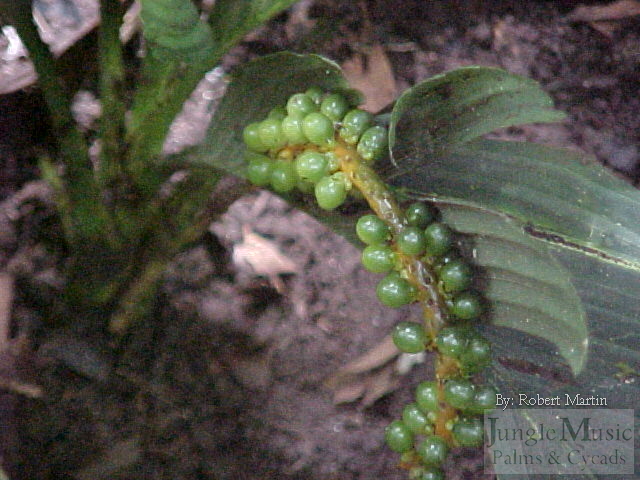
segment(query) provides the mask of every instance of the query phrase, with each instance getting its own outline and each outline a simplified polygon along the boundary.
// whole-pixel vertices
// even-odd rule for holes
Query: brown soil
[[[334,406],[330,390],[322,383],[340,367],[378,344],[397,321],[412,316],[410,308],[393,311],[379,306],[374,293],[375,278],[361,268],[357,249],[276,197],[258,190],[237,201],[202,241],[178,257],[166,275],[153,321],[137,326],[120,344],[98,332],[80,337],[71,330],[50,329],[40,314],[42,305],[56,300],[60,254],[46,241],[57,231],[46,190],[29,183],[37,172],[25,147],[39,131],[30,124],[31,99],[20,96],[4,100],[13,118],[3,115],[3,130],[28,125],[23,139],[2,140],[0,204],[0,265],[17,280],[12,322],[16,333],[28,332],[30,347],[17,367],[20,378],[42,386],[44,394],[34,400],[18,394],[0,394],[0,426],[5,425],[0,451],[11,479],[299,479],[402,479],[407,475],[396,468],[397,457],[383,446],[381,431],[410,399],[413,385],[432,374],[429,359],[404,375],[392,374],[400,386],[369,406],[356,402]],[[491,2],[449,0],[441,2],[371,0],[359,3],[320,1],[303,3],[303,21],[285,13],[234,50],[227,60],[229,66],[250,57],[288,48],[300,51],[319,51],[340,61],[362,50],[361,41],[383,44],[401,89],[457,65],[496,65],[539,80],[571,118],[562,126],[511,129],[502,135],[583,149],[636,182],[640,157],[640,18],[627,18],[603,25],[567,21],[574,2],[511,1]],[[297,273],[282,276],[281,290],[231,259],[246,227],[271,241],[297,268]],[[451,479],[494,478],[482,475],[482,457],[475,451],[459,451],[446,465]],[[321,25],[330,35],[311,29]]]

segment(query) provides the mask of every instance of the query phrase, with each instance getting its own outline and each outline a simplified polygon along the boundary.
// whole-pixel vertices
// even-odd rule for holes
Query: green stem
[[[111,234],[111,219],[102,201],[102,195],[94,177],[87,146],[81,133],[77,128],[70,112],[71,101],[67,91],[56,71],[55,61],[48,47],[41,39],[32,18],[31,2],[24,1],[0,0],[0,10],[6,13],[18,32],[29,53],[31,59],[38,74],[38,82],[41,87],[58,143],[58,153],[65,166],[65,200],[57,202],[63,217],[71,219],[65,223],[67,240],[73,245],[87,239],[116,241]],[[59,176],[54,169],[49,169],[49,176]],[[56,180],[59,185],[64,183]]]
[[[122,3],[111,0],[102,0],[100,4],[101,8],[101,22],[99,30],[100,96],[102,111],[100,122],[101,151],[100,156],[100,176],[103,185],[108,185],[111,179],[116,178],[122,172],[121,165],[125,149],[124,143],[125,129],[125,72],[123,63],[121,43],[119,37],[119,30],[122,23],[123,13]]]

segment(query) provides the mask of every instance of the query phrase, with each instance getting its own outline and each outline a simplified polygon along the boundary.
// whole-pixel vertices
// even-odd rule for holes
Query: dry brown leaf
[[[389,362],[400,353],[389,334],[384,339],[370,350],[341,368],[333,375],[325,381],[325,385],[329,388],[335,388],[341,383],[344,378],[367,372],[377,368]]]
[[[578,21],[591,22],[605,20],[618,20],[632,16],[640,15],[640,2],[636,0],[619,0],[612,3],[605,5],[586,6],[582,5],[573,10],[568,16],[568,19],[572,21]]]
[[[268,277],[277,288],[280,283],[277,275],[292,273],[296,273],[300,270],[295,263],[283,254],[273,242],[252,232],[246,225],[243,229],[243,241],[234,247],[232,258],[234,263],[241,268],[249,266],[256,275]]]
[[[351,86],[359,90],[364,94],[366,101],[362,108],[373,113],[377,112],[392,102],[396,98],[397,88],[391,65],[387,56],[383,48],[380,44],[374,44],[366,54],[366,62],[362,55],[357,55],[346,61],[342,65],[343,73]]]
[[[394,369],[390,366],[375,373],[371,374],[367,383],[367,388],[361,404],[364,408],[372,405],[379,399],[395,390],[399,387],[399,382],[398,378],[394,373]]]

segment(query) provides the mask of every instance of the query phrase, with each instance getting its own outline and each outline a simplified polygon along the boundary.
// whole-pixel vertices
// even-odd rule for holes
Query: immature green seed
[[[359,218],[356,224],[356,233],[360,240],[367,244],[372,245],[381,244],[386,242],[390,234],[390,230],[387,224],[381,219],[375,215],[369,214]]]
[[[321,101],[320,112],[335,122],[341,121],[349,109],[349,106],[345,98],[339,94],[330,94]]]
[[[426,467],[424,471],[422,472],[421,476],[416,479],[418,480],[445,480],[445,476],[443,471],[438,468],[434,467]]]
[[[390,247],[385,245],[369,245],[363,250],[361,259],[364,267],[369,271],[373,273],[387,273],[394,268],[396,261],[396,255]]]
[[[247,177],[252,184],[259,186],[266,186],[270,184],[272,171],[274,162],[269,158],[267,156],[251,152],[247,152],[245,158],[248,163],[247,168]]]
[[[450,293],[454,293],[462,291],[469,287],[472,281],[472,271],[469,265],[461,259],[457,259],[450,262],[442,267],[439,273],[439,278],[445,291]]]
[[[454,260],[461,258],[459,254],[455,249],[451,249],[438,258],[434,265],[434,270],[439,273],[443,266],[449,263]]]
[[[260,123],[256,122],[248,125],[244,128],[243,133],[243,138],[244,142],[249,150],[259,153],[267,152],[268,148],[260,139],[259,134],[259,129]]]
[[[336,171],[340,168],[340,161],[337,155],[332,151],[330,151],[325,153],[328,163],[328,169],[330,173],[334,173]]]
[[[441,354],[457,358],[465,351],[468,343],[468,335],[466,331],[457,327],[445,327],[440,330],[435,340],[436,345]]]
[[[388,134],[386,128],[379,126],[374,126],[369,128],[362,134],[357,146],[357,152],[365,161],[374,161],[380,159],[385,154],[388,143]]]
[[[431,426],[426,416],[418,407],[414,402],[405,406],[402,413],[402,420],[412,433],[417,434],[425,434],[426,429]]]
[[[459,357],[463,367],[467,373],[473,373],[478,372],[490,364],[491,360],[491,345],[484,337],[477,335],[470,339],[466,347]]]
[[[305,144],[308,140],[304,134],[302,128],[303,119],[299,116],[289,115],[282,120],[282,130],[287,140],[291,144]]]
[[[435,435],[431,435],[426,437],[419,445],[416,450],[423,462],[428,466],[440,466],[445,460],[448,452],[448,448],[445,440],[440,437]]]
[[[394,343],[399,350],[405,353],[418,353],[424,351],[427,340],[427,336],[424,327],[420,324],[413,322],[399,322],[394,328],[392,332],[392,338]]]
[[[338,172],[330,176],[326,176],[322,178],[316,183],[315,190],[315,194],[318,205],[325,210],[332,210],[343,204],[347,196],[347,187],[344,177],[339,175],[342,172]]]
[[[405,305],[413,301],[415,297],[415,289],[407,280],[403,278],[396,272],[392,272],[383,278],[377,285],[376,292],[379,299],[384,305],[395,308]]]
[[[297,186],[298,178],[292,163],[287,161],[276,161],[272,169],[270,182],[273,190],[279,193],[285,193],[291,191]]]
[[[429,255],[436,256],[443,255],[451,246],[453,242],[453,234],[448,226],[439,222],[434,222],[425,229],[426,250]]]
[[[415,395],[416,403],[421,410],[425,413],[434,412],[438,409],[438,387],[436,382],[432,381],[423,381],[417,386]]]
[[[319,146],[324,146],[330,144],[334,141],[334,131],[333,122],[326,116],[318,112],[307,114],[303,119],[302,128],[304,135],[313,143]]]
[[[315,184],[309,181],[308,181],[298,178],[297,189],[301,192],[305,194],[310,194],[315,192]]]
[[[424,253],[425,249],[425,236],[423,232],[420,228],[412,226],[407,226],[402,229],[397,236],[396,241],[401,252],[407,255],[420,255]]]
[[[408,206],[405,212],[405,216],[409,225],[424,229],[434,220],[435,214],[429,206],[421,202],[415,202]]]
[[[258,134],[261,142],[269,149],[275,149],[283,147],[286,143],[286,138],[282,130],[282,121],[275,118],[268,118],[259,123]]]
[[[407,452],[413,448],[413,435],[407,426],[401,421],[397,420],[390,423],[385,429],[385,439],[386,443],[390,449],[396,452],[401,453]]]
[[[472,292],[464,292],[457,295],[454,299],[451,309],[451,313],[458,318],[464,320],[471,320],[479,317],[482,312],[482,307],[480,297],[476,294]]]
[[[328,175],[328,162],[326,156],[318,152],[312,151],[305,151],[296,158],[295,164],[298,175],[303,179],[313,183],[317,183],[322,178]]]
[[[342,127],[339,132],[340,137],[347,143],[353,145],[357,144],[360,137],[373,123],[373,116],[369,113],[359,109],[353,109],[346,114],[342,121]]]
[[[446,402],[453,407],[459,409],[467,409],[472,405],[475,392],[473,383],[466,379],[449,379],[444,386],[444,397]]]
[[[294,116],[298,116],[303,117],[313,112],[317,111],[317,106],[310,96],[302,93],[298,93],[291,96],[287,102],[286,109],[288,114]]]
[[[482,445],[484,436],[483,424],[480,418],[476,417],[462,419],[454,424],[452,431],[455,442],[460,446],[467,447],[477,447]]]
[[[473,401],[468,410],[470,413],[479,414],[487,413],[494,409],[495,409],[497,401],[497,393],[495,388],[486,384],[485,386],[476,386]]]
[[[311,98],[316,105],[320,105],[322,98],[324,94],[322,90],[319,88],[314,86],[310,88],[304,93]]]

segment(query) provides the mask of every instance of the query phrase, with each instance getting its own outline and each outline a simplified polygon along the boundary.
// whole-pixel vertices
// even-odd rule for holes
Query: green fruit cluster
[[[472,289],[473,270],[456,248],[454,234],[446,224],[438,220],[437,212],[426,203],[416,202],[402,210],[395,204],[396,219],[386,220],[374,214],[365,214],[356,222],[356,235],[366,245],[361,256],[363,266],[370,272],[383,275],[376,287],[377,298],[386,306],[399,307],[415,302],[425,302],[425,288],[416,277],[415,270],[424,268],[434,281],[430,298],[437,298],[445,326],[438,325],[438,331],[427,331],[422,323],[402,321],[392,331],[393,342],[401,352],[413,354],[429,349],[438,353],[438,361],[446,365],[435,381],[424,381],[416,388],[414,401],[404,407],[401,418],[392,422],[384,431],[387,446],[402,455],[403,463],[411,468],[410,478],[425,480],[444,479],[442,465],[451,446],[481,446],[483,439],[482,414],[496,405],[496,391],[492,387],[473,384],[472,376],[491,363],[491,346],[472,325],[483,313],[483,299]],[[360,192],[351,185],[350,177],[366,197],[367,189],[352,172],[347,175],[348,163],[341,164],[346,152],[367,167],[384,155],[387,148],[387,130],[374,124],[374,116],[353,106],[340,94],[323,92],[316,87],[291,95],[285,106],[274,108],[263,121],[249,124],[242,133],[246,147],[247,178],[257,186],[270,186],[275,192],[286,193],[297,189],[304,193],[314,193],[319,206],[327,211],[341,206],[350,191]]]
[[[297,93],[289,97],[285,107],[275,107],[264,120],[247,125],[243,131],[243,138],[248,150],[245,156],[247,167],[247,179],[257,186],[269,186],[278,193],[286,193],[297,189],[305,193],[314,193],[319,206],[326,210],[332,210],[343,204],[352,187],[345,174],[339,171],[339,162],[333,150],[339,140],[356,147],[357,154],[370,163],[384,155],[387,147],[387,130],[383,127],[374,125],[372,115],[349,104],[343,94],[325,93],[314,87],[303,93]]]

